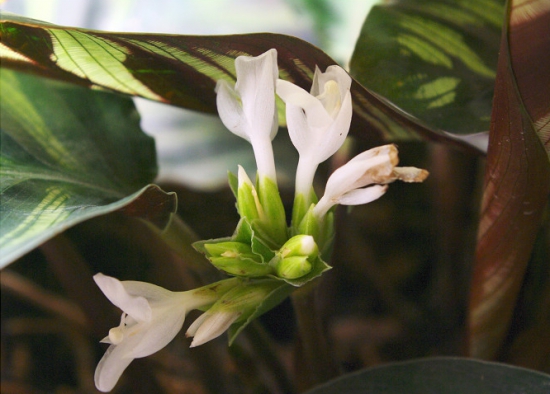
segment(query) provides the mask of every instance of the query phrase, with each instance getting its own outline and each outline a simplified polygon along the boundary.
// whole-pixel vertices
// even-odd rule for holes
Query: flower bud
[[[243,168],[239,165],[238,170],[238,178],[237,201],[237,208],[241,217],[248,219],[251,223],[258,219],[263,220],[265,215],[259,201],[257,192],[252,182]]]
[[[278,246],[284,243],[287,239],[287,230],[286,215],[285,211],[276,182],[268,177],[264,176],[259,178],[258,187],[259,185],[259,198],[262,208],[265,213],[265,218],[262,223],[263,227],[274,242]]]
[[[316,243],[313,237],[309,235],[297,235],[288,240],[277,253],[270,263],[275,269],[276,275],[281,278],[288,279],[297,279],[307,274],[311,271],[313,262],[318,255],[319,251]]]
[[[276,272],[277,276],[286,279],[296,279],[301,277],[305,275],[311,271],[312,267],[311,263],[308,260],[308,256],[294,256],[280,260],[276,267]]]
[[[316,243],[314,239],[311,235],[302,235],[297,235],[289,239],[281,248],[279,252],[283,258],[291,257],[296,256],[304,256],[312,258],[316,257],[318,253],[318,248]]]
[[[191,347],[197,346],[209,341],[225,332],[233,323],[247,319],[258,310],[272,292],[281,286],[279,281],[273,280],[262,280],[255,282],[243,283],[227,292],[190,326],[186,333],[187,337],[194,337]]]
[[[250,245],[240,242],[229,241],[225,242],[221,242],[208,244],[204,244],[204,247],[209,254],[208,258],[215,267],[232,275],[251,277],[257,277],[269,275],[273,272],[273,268],[267,264],[263,263],[261,257],[253,252]]]

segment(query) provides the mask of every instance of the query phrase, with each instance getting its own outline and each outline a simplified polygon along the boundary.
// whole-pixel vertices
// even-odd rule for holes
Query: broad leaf
[[[470,355],[482,358],[493,358],[499,351],[507,334],[517,298],[550,193],[550,95],[548,89],[550,85],[550,34],[550,2],[543,0],[538,0],[527,3],[517,0],[511,2],[508,12],[508,22],[503,34],[498,67],[489,148],[486,167],[485,184],[478,235],[478,241],[471,293],[469,316],[470,330]]]
[[[467,393],[486,394],[518,393],[541,394],[550,392],[550,376],[534,371],[502,364],[485,362],[471,359],[453,358],[432,358],[415,360],[375,367],[342,377],[307,392],[307,394],[361,394],[365,393],[388,394],[424,394],[428,393],[447,394],[463,394]]]
[[[156,165],[154,141],[140,131],[138,114],[130,99],[12,71],[1,68],[1,139],[0,174],[1,178],[0,231],[0,268],[73,225],[95,216],[121,209],[130,215],[144,217],[161,227],[166,225],[175,208],[175,196],[164,193],[157,186],[149,185],[156,173]]]
[[[309,91],[316,65],[322,70],[336,62],[318,48],[295,37],[269,33],[220,36],[196,36],[152,34],[115,33],[56,26],[3,13],[0,23],[1,40],[0,54],[3,66],[34,73],[90,87],[106,89],[200,111],[216,113],[214,88],[217,80],[235,81],[234,59],[240,55],[256,56],[272,48],[277,48],[281,78],[292,81]],[[354,103],[354,114],[351,132],[368,140],[426,138],[448,141],[465,146],[462,142],[440,130],[430,129],[413,117],[405,113],[354,81],[352,88]],[[279,116],[281,125],[285,124],[283,104],[279,100]]]
[[[352,75],[366,87],[382,95],[401,108],[434,127],[454,133],[465,134],[484,132],[489,130],[492,96],[495,78],[501,27],[504,15],[503,0],[399,0],[376,5],[370,12],[361,31],[350,66]]]

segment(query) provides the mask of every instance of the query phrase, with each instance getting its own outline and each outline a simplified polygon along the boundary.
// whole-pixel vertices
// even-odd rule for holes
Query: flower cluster
[[[194,338],[190,346],[198,346],[229,330],[230,343],[247,324],[282,301],[295,289],[318,277],[330,267],[325,261],[333,239],[333,207],[338,204],[347,205],[365,204],[382,196],[392,181],[421,182],[429,175],[426,171],[412,167],[397,167],[398,155],[396,147],[390,144],[363,152],[338,169],[329,178],[323,195],[319,200],[313,188],[313,181],[318,165],[329,158],[340,148],[347,136],[352,119],[351,78],[340,66],[329,66],[324,73],[316,68],[310,93],[288,81],[278,79],[277,51],[272,49],[257,57],[239,56],[235,62],[237,81],[234,86],[222,79],[216,86],[218,114],[227,129],[251,143],[257,163],[256,179],[254,183],[239,165],[237,176],[230,173],[229,182],[236,198],[240,221],[231,237],[197,242],[193,246],[205,255],[212,264],[232,278],[186,292],[171,292],[149,283],[119,280],[100,274],[95,275],[96,283],[110,300],[123,311],[120,325],[112,329],[103,341],[111,345],[97,367],[95,381],[99,390],[108,391],[112,389],[124,370],[133,359],[150,355],[168,344],[182,328],[186,314],[195,308],[205,312],[188,327],[187,335]],[[271,142],[278,131],[278,115],[276,105],[277,94],[286,104],[286,121],[290,137],[299,154],[292,218],[289,226],[278,188],[274,158]]]

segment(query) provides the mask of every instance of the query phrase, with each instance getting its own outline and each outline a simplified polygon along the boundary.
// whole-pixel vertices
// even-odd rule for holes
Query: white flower
[[[95,375],[95,383],[98,390],[105,392],[109,391],[113,388],[123,372],[133,359],[151,355],[167,345],[181,329],[186,315],[189,311],[212,304],[225,292],[234,286],[235,282],[231,280],[222,281],[212,285],[186,292],[172,292],[158,286],[144,282],[132,281],[120,281],[114,278],[99,273],[94,276],[94,280],[109,300],[123,311],[121,318],[120,325],[110,330],[108,336],[101,341],[111,344],[96,368]]]
[[[277,80],[277,94],[286,102],[286,116],[289,135],[300,156],[296,177],[296,194],[309,195],[312,185],[315,172],[319,164],[326,160],[340,148],[347,136],[351,121],[353,110],[350,89],[352,81],[351,77],[339,66],[329,66],[324,74],[316,68],[310,93],[299,87],[287,81]]]
[[[217,337],[227,330],[233,323],[249,317],[254,313],[274,290],[285,286],[284,282],[276,280],[269,279],[252,282],[241,282],[240,286],[235,286],[224,294],[204,313],[191,324],[186,333],[187,337],[194,337],[190,347],[198,346]]]
[[[274,48],[257,57],[240,56],[235,59],[237,82],[233,88],[226,80],[219,80],[216,87],[217,97],[217,105],[219,116],[226,127],[235,134],[249,141],[252,145],[258,168],[258,173],[268,177],[275,181],[276,177],[272,147],[271,142],[278,131],[278,123],[275,99],[275,82],[278,76],[277,53]]]
[[[387,189],[387,184],[397,180],[408,182],[422,182],[428,175],[428,171],[412,167],[395,167],[398,163],[398,155],[397,148],[393,145],[387,145],[374,148],[359,154],[347,163],[333,172],[327,182],[325,193],[313,210],[314,214],[319,218],[325,215],[328,210],[336,204],[349,205],[356,205],[368,203],[381,197]]]
[[[194,347],[199,346],[223,334],[242,314],[242,312],[234,311],[219,311],[215,312],[207,311],[197,318],[189,327],[186,333],[186,337],[194,337],[190,347]]]

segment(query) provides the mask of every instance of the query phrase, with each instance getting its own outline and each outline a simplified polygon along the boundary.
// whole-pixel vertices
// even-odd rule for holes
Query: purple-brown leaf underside
[[[140,96],[189,109],[212,113],[216,113],[215,96],[216,78],[203,72],[204,65],[221,77],[231,81],[235,80],[233,59],[240,55],[256,56],[272,48],[277,48],[281,78],[287,79],[309,91],[316,65],[322,70],[336,62],[318,48],[298,38],[279,34],[263,33],[241,35],[209,36],[120,33],[103,32],[50,25],[26,23],[4,19],[0,23],[1,43],[11,50],[10,56],[2,56],[2,66],[82,85],[117,91],[136,96]],[[420,138],[453,144],[468,149],[476,149],[440,130],[431,129],[421,122],[365,88],[354,80],[352,86],[352,94],[354,101],[354,114],[351,129],[352,134],[374,143],[389,140]],[[122,63],[134,79],[139,81],[151,94],[145,94],[130,89],[118,90],[59,66],[53,51],[52,36],[59,33],[75,35],[77,41],[84,35],[92,40],[106,42],[124,50],[127,55]],[[187,62],[176,58],[169,53],[162,55],[149,51],[146,46],[150,49],[154,46],[161,52],[165,46],[178,51],[186,57]]]
[[[524,106],[532,121],[535,128],[550,158],[550,3],[546,0],[535,0],[513,8],[510,20],[511,29],[509,36],[510,51],[513,55],[511,59],[513,72],[516,77],[516,84]]]
[[[543,0],[540,8],[530,9],[537,12],[525,13],[521,6],[512,3],[508,27],[504,29],[498,66],[485,179],[485,185],[478,234],[478,242],[471,288],[469,316],[469,352],[471,356],[488,359],[496,357],[507,334],[518,295],[550,192],[550,164],[548,154],[548,113],[550,109],[550,96],[549,91],[550,65],[550,6],[545,9]]]
[[[177,197],[175,193],[166,193],[155,185],[149,185],[138,198],[134,200],[127,205],[119,209],[120,212],[128,216],[144,219],[153,224],[160,229],[165,229],[170,222],[172,215],[177,211]]]

